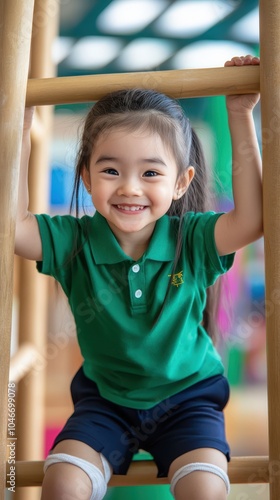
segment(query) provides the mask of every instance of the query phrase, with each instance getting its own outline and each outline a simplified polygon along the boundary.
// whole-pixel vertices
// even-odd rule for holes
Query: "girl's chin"
[[[146,224],[141,224],[136,222],[132,223],[126,222],[128,223],[120,223],[116,221],[111,220],[107,220],[109,225],[113,231],[119,231],[126,234],[137,233],[141,231],[150,230],[152,225],[153,228],[155,224],[155,222],[150,222]]]

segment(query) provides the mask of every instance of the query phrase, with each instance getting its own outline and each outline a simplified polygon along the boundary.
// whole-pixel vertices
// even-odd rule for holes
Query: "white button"
[[[138,273],[140,269],[140,266],[138,264],[134,264],[136,265],[133,265],[132,270],[134,273]]]
[[[142,296],[142,292],[139,288],[137,291],[136,289],[135,296],[136,298],[140,298]]]

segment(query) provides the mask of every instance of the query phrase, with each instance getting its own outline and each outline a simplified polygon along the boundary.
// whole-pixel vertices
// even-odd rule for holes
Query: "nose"
[[[130,197],[135,196],[140,196],[142,195],[142,191],[141,184],[138,179],[132,178],[128,178],[130,179],[123,179],[118,187],[117,191],[117,195],[120,196]]]

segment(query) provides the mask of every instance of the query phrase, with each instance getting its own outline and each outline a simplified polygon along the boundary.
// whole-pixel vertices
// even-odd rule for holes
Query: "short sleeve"
[[[80,227],[78,220],[71,216],[56,216],[52,217],[44,214],[42,215],[36,215],[42,242],[42,261],[37,262],[37,268],[40,273],[51,275],[59,281],[61,276],[67,272],[67,264],[71,262],[71,259],[75,253],[75,249],[81,244]]]
[[[219,256],[216,246],[214,236],[215,224],[222,213],[208,212],[203,213],[188,213],[186,220],[186,236],[187,246],[186,250],[191,260],[193,271],[197,279],[201,280],[206,287],[212,285],[220,275],[228,271],[231,267],[233,263],[235,254],[231,254],[223,256]]]

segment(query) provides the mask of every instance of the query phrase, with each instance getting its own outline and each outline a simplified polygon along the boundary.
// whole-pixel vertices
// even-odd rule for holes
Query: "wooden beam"
[[[11,323],[13,296],[13,273],[15,225],[17,205],[22,130],[28,73],[32,20],[33,14],[34,0],[13,0],[1,0],[0,5],[0,100],[1,104],[0,121],[0,142],[1,146],[0,165],[0,213],[0,274],[1,278],[0,289],[0,340],[1,344],[0,355],[0,399],[1,403],[0,426],[0,500],[5,498],[5,467],[7,448],[7,426],[8,408],[7,403],[10,351]]]
[[[265,260],[266,319],[268,404],[270,483],[270,500],[280,500],[280,477],[279,473],[280,455],[280,395],[280,302],[279,298],[280,290],[280,172],[279,164],[280,152],[280,61],[279,57],[280,49],[280,5],[279,0],[260,0],[260,39],[261,71],[260,75],[262,124],[263,183],[264,228]]]
[[[262,456],[254,457],[233,457],[229,465],[229,476],[231,484],[240,484],[267,483],[269,478],[268,465],[268,457]],[[157,468],[153,460],[133,461],[126,475],[113,475],[109,483],[109,487],[123,486],[158,485],[168,484],[167,478],[157,478]],[[16,462],[16,483],[17,487],[26,486],[41,486],[43,478],[43,461]]]
[[[48,317],[49,278],[38,273],[33,261],[21,259],[19,277],[19,344],[30,342],[40,355],[34,367],[18,385],[17,396],[17,460],[31,459],[40,461],[44,456],[45,408],[45,386],[46,368],[48,361],[47,343]],[[41,138],[34,141],[34,134],[31,135],[32,143],[29,165],[29,210],[33,213],[47,213],[49,209],[48,198],[49,188],[50,152],[53,108],[49,107],[37,107],[34,121],[37,132],[41,130],[43,134]],[[37,78],[54,77],[56,73],[52,58],[52,48],[54,39],[57,34],[58,26],[59,2],[57,2],[54,9],[54,0],[35,0],[30,63],[30,78]],[[14,500],[38,500],[38,491],[26,489],[16,491]],[[43,15],[44,21],[38,25],[38,21]]]
[[[258,92],[260,87],[259,82],[260,70],[258,66],[250,66],[246,67],[235,67],[160,71],[156,72],[144,72],[98,75],[37,79],[29,79],[28,84],[26,102],[26,106],[88,102],[97,100],[109,92],[120,89],[137,87],[154,89],[176,98],[252,93]]]

